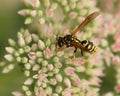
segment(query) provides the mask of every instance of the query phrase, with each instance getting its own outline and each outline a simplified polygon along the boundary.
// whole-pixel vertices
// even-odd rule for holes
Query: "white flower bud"
[[[24,85],[23,87],[22,85],[22,90],[26,91],[30,89],[28,87]]]
[[[44,24],[45,23],[45,19],[41,18],[40,17],[39,22],[40,24]]]
[[[43,14],[43,13],[40,9],[37,14],[39,15],[37,16],[42,16]]]
[[[14,66],[15,65],[11,64],[5,67],[4,68],[2,71],[2,73],[7,73],[11,71],[14,67]]]
[[[25,42],[23,38],[21,36],[18,40],[18,43],[20,47],[21,47],[25,46]]]
[[[61,86],[57,86],[55,91],[58,93],[61,93],[62,89],[62,87]]]
[[[24,50],[25,49],[22,48],[18,49],[18,52],[21,54],[25,53],[24,52]]]
[[[57,84],[56,79],[50,79],[50,84],[52,85],[56,85]]]
[[[25,46],[24,49],[24,51],[28,53],[28,51],[29,53],[31,49],[30,46]]]
[[[22,59],[22,63],[27,63],[28,59],[27,57],[23,57]]]
[[[10,54],[5,55],[4,57],[7,61],[12,62],[14,59],[12,55]]]
[[[56,80],[59,82],[62,82],[62,78],[63,79],[61,74],[57,74],[56,76]]]
[[[11,46],[15,46],[16,44],[17,43],[13,40],[12,39],[8,39],[8,41]]]
[[[31,35],[27,35],[29,36],[26,36],[25,40],[28,45],[32,40],[32,39]]]
[[[23,96],[23,94],[21,92],[17,91],[13,91],[12,94],[12,96]]]
[[[50,5],[50,0],[44,0],[44,3],[46,7],[49,7]]]
[[[41,62],[42,64],[42,66],[47,66],[48,65],[48,61],[46,60],[45,60]]]
[[[31,67],[32,66],[28,63],[27,63],[24,65],[25,69],[29,70]]]
[[[47,87],[46,89],[46,93],[50,96],[51,96],[52,92],[53,91],[51,87]]]
[[[24,92],[26,93],[26,96],[31,96],[33,94],[31,93],[33,92],[29,91]]]
[[[17,57],[16,60],[19,62],[21,62],[21,57]]]
[[[39,39],[39,38],[36,34],[32,34],[32,38],[36,43]]]
[[[71,88],[71,81],[67,78],[64,79],[64,83],[67,87]]]
[[[50,39],[47,39],[45,44],[47,45],[45,46],[50,46],[51,42]]]
[[[31,17],[27,17],[29,18],[26,18],[24,23],[27,24],[29,24],[33,22],[33,19]]]
[[[41,51],[42,50],[45,48],[45,45],[43,41],[41,40],[39,40],[38,43],[38,47]]]
[[[53,60],[55,62],[59,62],[59,58],[58,57],[54,57]]]
[[[60,96],[56,93],[53,93],[52,96]]]
[[[67,0],[62,0],[61,3],[63,6],[67,5]]]
[[[8,67],[9,70],[11,70],[15,67],[14,66],[13,64],[9,64]]]
[[[55,74],[52,72],[48,72],[48,76],[51,77]]]
[[[46,88],[47,86],[47,84],[43,82],[42,82],[41,86],[42,88]]]
[[[18,10],[18,14],[22,16],[25,16],[31,13],[29,12],[32,10],[27,9],[23,9],[19,11]]]
[[[17,35],[18,38],[22,38],[23,36],[22,32],[18,32]],[[21,31],[24,31],[22,28]]]
[[[11,47],[7,47],[5,48],[8,53],[12,54],[15,50]]]
[[[36,53],[36,57],[42,57],[42,55],[43,55],[41,51],[37,51]]]
[[[26,77],[30,76],[30,71],[26,71],[24,72],[25,76],[28,76]]]
[[[37,64],[35,64],[32,69],[34,71],[38,71],[40,68],[41,67]]]
[[[32,78],[28,78],[24,83],[24,85],[31,85],[33,83],[33,79]]]
[[[107,40],[103,39],[102,38],[101,45],[103,47],[107,47],[108,45],[108,44]]]
[[[31,14],[32,17],[35,17],[37,15],[37,11],[36,10],[32,10],[30,14]]]
[[[37,49],[37,44],[33,43],[31,47],[31,49],[32,51],[36,51]]]
[[[59,5],[57,3],[53,3],[51,6],[51,7],[54,11],[57,7]]]
[[[48,64],[47,68],[48,68],[49,71],[52,71],[54,67],[53,64]]]

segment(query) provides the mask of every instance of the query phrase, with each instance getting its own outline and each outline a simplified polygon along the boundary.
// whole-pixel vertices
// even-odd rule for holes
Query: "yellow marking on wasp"
[[[90,49],[91,47],[91,45],[88,45],[87,48]]]
[[[88,41],[86,39],[86,43],[83,43],[83,45],[85,48],[88,44]]]
[[[98,48],[96,46],[94,49],[94,52],[97,52],[98,50]]]
[[[93,47],[88,51],[93,51],[95,46],[91,46]]]

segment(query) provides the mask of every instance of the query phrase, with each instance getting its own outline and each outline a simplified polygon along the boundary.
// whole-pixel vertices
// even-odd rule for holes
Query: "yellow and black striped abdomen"
[[[93,53],[97,52],[98,48],[97,50],[97,47],[93,44],[94,43],[87,40],[83,40],[82,42],[81,40],[81,44],[86,50],[87,51],[91,52],[89,53]]]

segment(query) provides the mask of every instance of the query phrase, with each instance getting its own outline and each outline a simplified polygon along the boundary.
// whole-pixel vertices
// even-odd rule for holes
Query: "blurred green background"
[[[7,46],[8,46],[8,38],[13,38],[15,41],[17,32],[17,30],[18,32],[21,27],[25,27],[23,25],[24,19],[23,17],[18,15],[17,12],[18,10],[22,9],[23,5],[20,0],[0,0],[0,60],[4,59],[3,58],[3,54],[4,56],[5,51],[4,47]],[[16,69],[7,74],[1,74],[2,68],[0,68],[0,96],[12,96],[11,93],[12,91],[20,89],[24,78],[20,68],[18,66]]]

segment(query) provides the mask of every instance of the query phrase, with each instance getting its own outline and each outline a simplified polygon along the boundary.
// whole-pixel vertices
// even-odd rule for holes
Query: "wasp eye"
[[[63,42],[64,44],[63,40],[63,39],[64,38],[60,37],[57,39],[58,45],[59,47],[63,46]]]

